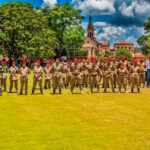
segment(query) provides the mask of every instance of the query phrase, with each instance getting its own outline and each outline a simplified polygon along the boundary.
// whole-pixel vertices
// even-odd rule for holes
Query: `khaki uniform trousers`
[[[103,75],[104,85],[104,90],[108,90],[107,89],[109,85],[109,80],[111,84],[112,91],[114,91],[114,80],[113,76],[106,76],[108,77],[104,76]]]
[[[126,76],[124,75],[120,75],[118,79],[118,82],[119,90],[120,92],[123,85],[124,88],[126,92],[127,86]]]
[[[15,89],[18,90],[18,80],[14,80],[10,79],[10,90],[12,90],[13,86],[14,85],[15,85]]]
[[[91,75],[90,78],[90,87],[92,91],[94,89],[92,88],[96,85],[99,92],[99,77],[96,75]]]
[[[29,90],[28,89],[28,79],[20,79],[20,82],[21,86],[20,91],[23,91],[24,86],[25,87],[25,91]]]
[[[139,76],[138,73],[132,73],[131,76],[131,89],[134,89],[136,85],[137,88],[141,87],[140,86]]]
[[[34,78],[33,81],[33,89],[34,91],[38,82],[40,89],[41,91],[42,89],[42,79],[38,80]]]
[[[62,88],[62,79],[59,75],[59,77],[53,76],[53,88],[55,91],[58,87],[60,91]]]
[[[71,82],[71,90],[72,92],[75,86],[75,84],[78,84],[80,90],[82,90],[82,76],[80,75],[72,75]]]

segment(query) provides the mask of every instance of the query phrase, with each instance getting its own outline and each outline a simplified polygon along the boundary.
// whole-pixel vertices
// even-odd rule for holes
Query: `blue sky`
[[[111,44],[111,48],[115,42],[126,41],[133,43],[137,46],[136,40],[143,34],[144,34],[143,23],[148,19],[146,18],[150,16],[150,0],[0,0],[0,3],[4,3],[9,1],[13,2],[15,1],[28,2],[32,3],[35,7],[45,6],[54,7],[55,4],[62,4],[66,2],[67,2],[76,9],[78,9],[82,10],[82,14],[86,17],[85,18],[82,23],[83,28],[86,30],[90,14],[92,15],[93,25],[94,23],[95,35],[96,37],[99,42],[105,42],[109,41]]]

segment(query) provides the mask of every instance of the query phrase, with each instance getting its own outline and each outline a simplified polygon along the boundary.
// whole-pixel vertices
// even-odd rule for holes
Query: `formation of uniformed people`
[[[47,65],[43,68],[39,59],[37,61],[33,71],[33,81],[32,94],[34,94],[38,83],[40,90],[41,94],[43,94],[43,88],[48,89],[53,88],[52,94],[56,94],[58,88],[60,94],[62,94],[62,88],[70,88],[70,93],[73,94],[74,92],[74,88],[79,88],[81,95],[83,92],[83,88],[87,88],[89,85],[90,93],[94,93],[94,88],[96,88],[98,94],[100,91],[100,85],[102,84],[101,88],[104,89],[103,93],[107,93],[107,89],[111,87],[113,93],[115,93],[117,87],[120,93],[124,90],[123,92],[127,93],[127,88],[131,88],[131,93],[135,92],[135,87],[140,94],[140,86],[145,87],[146,77],[145,73],[146,69],[146,62],[144,58],[137,60],[133,60],[129,61],[127,57],[123,56],[118,61],[114,55],[113,58],[109,57],[99,60],[98,57],[94,58],[93,57],[86,59],[88,60],[76,58],[75,57],[74,61],[70,60],[65,64],[57,58],[55,62],[53,58],[45,64]],[[6,61],[3,61],[0,67],[0,96],[2,96],[2,90],[6,92],[7,90],[7,75],[9,72],[9,78],[10,82],[9,93],[13,93],[12,92],[14,86],[17,94],[18,92],[18,87],[19,73],[20,75],[20,89],[19,94],[22,95],[25,89],[25,94],[28,95],[28,77],[30,73],[30,69],[26,65],[25,61],[22,62],[22,67],[18,68],[15,61],[12,62],[12,66],[8,69]],[[43,79],[44,75],[44,86],[42,85]]]

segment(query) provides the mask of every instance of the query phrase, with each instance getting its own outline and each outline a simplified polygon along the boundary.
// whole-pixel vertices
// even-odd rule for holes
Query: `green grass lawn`
[[[72,95],[69,94],[69,90],[63,90],[63,95],[53,95],[48,94],[53,91],[44,90],[44,95],[37,95],[19,96],[16,94],[3,93],[3,95],[0,99],[0,150],[102,150],[150,150],[150,89],[141,89],[141,94],[118,94],[106,93],[92,94],[86,93],[90,89],[85,89],[83,95],[76,94]],[[32,79],[30,76],[29,85],[29,90],[31,94],[32,83]]]

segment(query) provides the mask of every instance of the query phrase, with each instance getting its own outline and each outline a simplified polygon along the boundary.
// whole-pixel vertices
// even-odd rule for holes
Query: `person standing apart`
[[[34,68],[34,74],[33,85],[32,94],[33,96],[37,83],[38,82],[40,89],[42,95],[43,93],[42,85],[42,81],[43,75],[42,77],[43,73],[43,69],[41,65],[41,61],[39,60],[37,60],[36,66]]]
[[[150,57],[149,55],[147,62],[146,63],[146,67],[147,79],[147,87],[149,87],[150,85]]]
[[[20,91],[20,95],[22,95],[23,89],[25,85],[25,93],[27,96],[28,92],[28,75],[30,74],[30,70],[29,69],[26,65],[26,62],[22,62],[22,67],[20,69],[20,82],[21,86]]]
[[[1,78],[2,76],[2,85],[0,86],[4,87],[4,90],[6,93],[7,89],[6,91],[7,85],[7,75],[8,69],[6,61],[3,61],[2,64],[2,71],[0,75]]]
[[[12,92],[13,84],[15,84],[16,93],[18,93],[18,76],[19,70],[17,66],[16,67],[16,63],[14,60],[12,63],[12,68],[11,66],[9,70],[10,74],[10,86],[9,93],[11,93]]]

